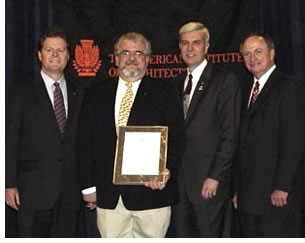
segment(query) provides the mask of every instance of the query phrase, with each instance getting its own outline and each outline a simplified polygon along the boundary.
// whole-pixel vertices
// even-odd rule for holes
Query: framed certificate
[[[165,170],[166,166],[167,157],[168,127],[164,126],[124,126],[119,128],[114,165],[113,178],[113,184],[134,185],[141,185],[155,178],[159,181],[164,182],[164,177],[161,173]]]

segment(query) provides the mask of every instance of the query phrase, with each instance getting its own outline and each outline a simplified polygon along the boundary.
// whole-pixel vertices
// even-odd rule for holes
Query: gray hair
[[[143,34],[135,32],[129,32],[124,34],[115,42],[114,47],[114,53],[115,55],[119,55],[120,53],[120,46],[122,42],[122,41],[127,40],[135,41],[140,41],[144,43],[145,47],[145,52],[144,50],[145,55],[150,55],[152,51],[151,48],[151,44],[150,42]]]

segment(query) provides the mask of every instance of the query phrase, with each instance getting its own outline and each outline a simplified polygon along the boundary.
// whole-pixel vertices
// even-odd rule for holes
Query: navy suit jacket
[[[79,123],[78,156],[79,162],[83,172],[81,177],[83,182],[82,184],[83,188],[97,186],[97,203],[98,207],[110,209],[114,209],[116,207],[120,194],[126,208],[130,210],[142,210],[162,207],[172,205],[178,202],[176,179],[177,171],[179,168],[183,146],[183,137],[184,133],[183,116],[175,90],[168,81],[160,80],[154,80],[144,76],[139,87],[132,107],[127,125],[145,125],[150,126],[155,125],[168,126],[169,130],[169,139],[168,146],[167,167],[171,173],[171,177],[165,189],[161,191],[157,190],[154,191],[141,185],[114,185],[112,182],[116,144],[117,137],[116,133],[114,109],[118,78],[114,79],[106,80],[88,92],[84,101]]]

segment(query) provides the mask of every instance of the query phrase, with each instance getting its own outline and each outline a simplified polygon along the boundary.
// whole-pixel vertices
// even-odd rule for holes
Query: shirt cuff
[[[87,188],[82,190],[82,194],[85,195],[93,193],[97,192],[96,191],[96,187],[95,186],[93,187]]]

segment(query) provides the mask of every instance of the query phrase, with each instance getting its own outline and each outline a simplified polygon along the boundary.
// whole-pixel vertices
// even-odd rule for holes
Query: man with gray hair
[[[231,175],[232,160],[236,147],[240,113],[240,92],[239,83],[235,75],[207,62],[206,56],[209,46],[209,30],[200,22],[191,22],[182,26],[179,31],[179,46],[182,58],[187,66],[187,72],[173,80],[177,86],[184,110],[186,131],[185,149],[182,161],[182,167],[178,179],[180,203],[174,210],[175,231],[177,237],[230,237],[230,218],[227,218],[231,210],[230,199]]]
[[[118,68],[119,77],[104,81],[90,90],[85,98],[80,116],[78,135],[78,158],[83,170],[82,182],[84,199],[90,209],[97,207],[97,225],[102,237],[164,237],[169,224],[171,213],[171,206],[178,202],[176,178],[176,172],[180,163],[183,140],[183,115],[174,89],[169,82],[162,80],[154,80],[145,76],[151,52],[151,44],[142,34],[133,32],[122,35],[114,45],[115,61]],[[168,126],[168,133],[167,169],[162,173],[165,177],[165,182],[152,180],[142,185],[114,185],[112,180],[117,139],[117,131],[119,126]],[[125,116],[120,115],[123,107],[128,108],[129,115]]]

